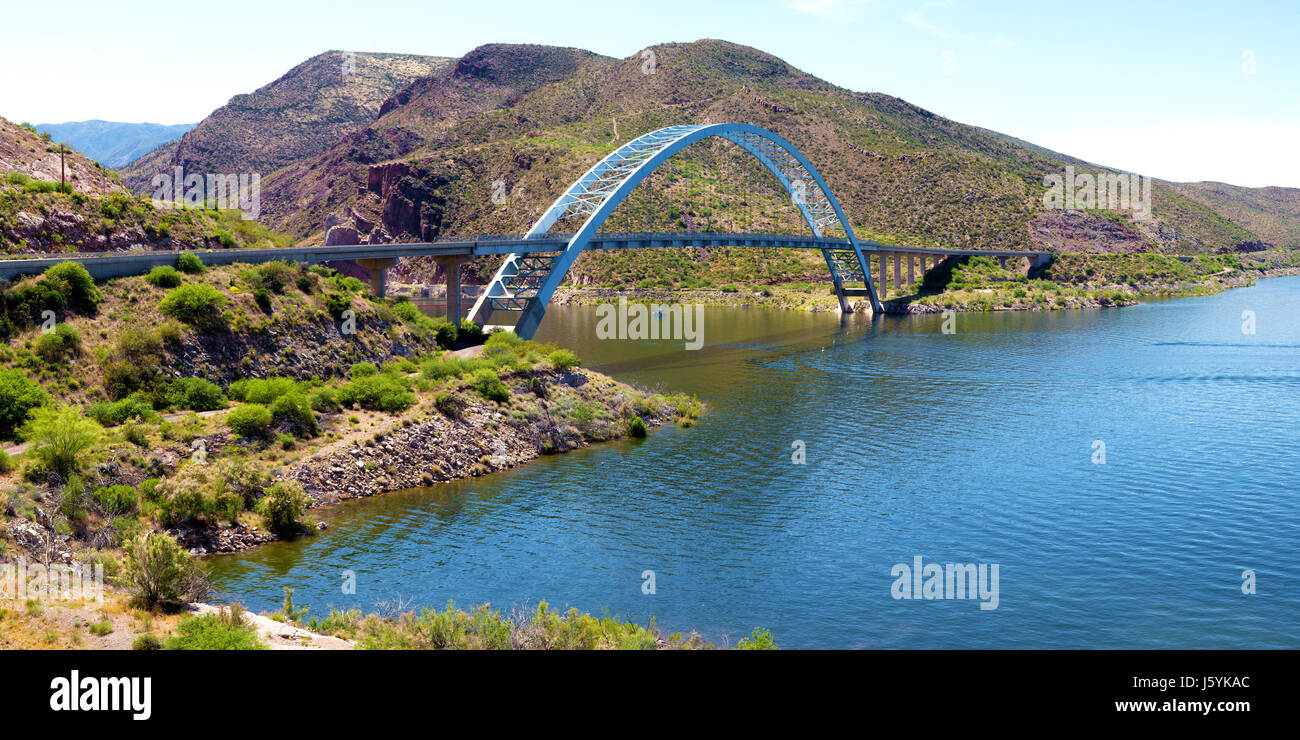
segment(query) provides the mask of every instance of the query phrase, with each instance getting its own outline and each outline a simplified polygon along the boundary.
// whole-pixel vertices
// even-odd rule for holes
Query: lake
[[[485,477],[366,499],[314,513],[330,527],[312,537],[205,560],[219,589],[257,611],[278,608],[284,585],[318,617],[328,609],[492,604],[506,613],[534,607],[539,600],[644,623],[653,617],[664,632],[697,630],[721,646],[766,626],[783,648],[1300,648],[1300,402],[1300,278],[1280,278],[1214,296],[1163,301],[1114,311],[957,314],[947,335],[940,315],[878,318],[759,309],[705,308],[703,349],[686,352],[682,342],[597,340],[593,307],[551,307],[537,339],[573,348],[588,366],[640,387],[695,394],[710,408],[698,427],[653,429],[648,440],[598,445]],[[922,563],[997,566],[997,600],[896,598],[899,565],[911,566]],[[356,573],[357,594],[341,593],[341,573]],[[644,572],[653,570],[654,594],[643,593]],[[1251,570],[1256,593],[1242,592]],[[1242,329],[1253,311],[1254,334]]]

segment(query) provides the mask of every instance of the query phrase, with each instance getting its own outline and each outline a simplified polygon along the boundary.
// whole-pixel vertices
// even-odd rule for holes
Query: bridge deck
[[[208,265],[281,260],[310,263],[338,260],[378,259],[421,256],[483,256],[516,253],[555,252],[562,249],[572,235],[558,233],[529,239],[519,234],[481,236],[477,238],[455,237],[433,242],[396,244],[195,250]],[[587,249],[669,248],[738,246],[762,248],[849,249],[848,239],[776,234],[736,234],[709,232],[669,233],[647,232],[603,232],[593,236]],[[38,273],[59,262],[78,261],[85,265],[94,278],[103,279],[139,274],[159,265],[174,265],[178,251],[139,250],[125,252],[9,255],[0,260],[0,279],[12,279],[21,275]],[[1047,257],[1049,252],[965,250],[907,247],[861,241],[863,253],[931,255],[979,255],[1002,258]]]

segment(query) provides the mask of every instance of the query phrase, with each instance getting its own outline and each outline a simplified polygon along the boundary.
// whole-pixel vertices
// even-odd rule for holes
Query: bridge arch
[[[576,259],[609,216],[646,176],[681,150],[705,138],[718,137],[732,142],[756,158],[785,188],[815,237],[821,237],[824,229],[838,227],[844,231],[850,249],[822,249],[843,311],[848,312],[844,279],[862,280],[875,310],[881,310],[867,259],[844,213],[825,181],[803,154],[777,134],[747,123],[675,125],[659,129],[632,140],[600,160],[560,195],[526,233],[524,239],[543,237],[559,219],[574,215],[588,216],[556,257],[545,257],[532,253],[515,253],[508,256],[470,312],[469,318],[483,326],[495,310],[521,311],[515,332],[526,340],[534,335],[551,297]]]

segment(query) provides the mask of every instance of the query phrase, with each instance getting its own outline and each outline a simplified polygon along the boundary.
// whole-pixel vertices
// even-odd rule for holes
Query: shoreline
[[[1013,301],[1012,305],[983,305],[943,292],[914,293],[882,299],[883,315],[908,315],[938,313],[948,310],[960,312],[1096,310],[1131,306],[1154,300],[1217,294],[1232,289],[1253,286],[1257,280],[1300,275],[1300,267],[1279,267],[1259,270],[1239,271],[1229,275],[1214,275],[1205,280],[1166,282],[1110,283],[1082,286],[1061,286],[1066,290],[1095,292],[1110,295],[1101,299],[1069,296],[1058,302]],[[814,313],[839,313],[838,304],[828,282],[812,283],[791,283],[752,286],[736,290],[701,288],[624,288],[561,286],[551,301],[557,305],[590,306],[616,301],[621,297],[636,303],[698,303],[709,306],[798,310]],[[869,300],[850,301],[854,313],[872,314]]]
[[[274,472],[273,481],[297,481],[312,501],[304,514],[348,501],[470,478],[525,465],[544,455],[557,454],[627,437],[632,413],[650,427],[660,427],[668,423],[694,424],[694,416],[680,414],[681,400],[650,394],[591,370],[574,368],[502,376],[513,398],[536,396],[522,403],[536,405],[530,412],[508,407],[504,409],[470,394],[460,394],[461,407],[454,417],[437,408],[435,400],[427,398],[403,414],[382,418],[378,425],[325,444]],[[327,527],[323,524],[310,524],[287,536],[279,536],[261,528],[238,522],[216,526],[184,525],[169,530],[190,553],[201,556],[242,552],[264,544],[295,539]],[[566,415],[570,404],[592,409],[590,421],[575,423]],[[344,423],[346,412],[321,417],[323,428]]]

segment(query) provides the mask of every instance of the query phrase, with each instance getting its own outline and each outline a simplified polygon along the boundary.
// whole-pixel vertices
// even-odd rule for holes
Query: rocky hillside
[[[237,95],[177,141],[163,145],[121,170],[124,180],[136,193],[147,194],[152,176],[179,166],[197,173],[259,173],[263,175],[294,162],[319,154],[335,141],[373,121],[384,101],[414,80],[438,71],[452,61],[444,58],[412,55],[330,51],[305,61],[275,81],[251,93]]]
[[[245,220],[238,211],[197,208],[157,208],[148,199],[132,196],[113,173],[74,150],[64,155],[67,190],[60,192],[58,147],[25,127],[0,119],[0,254],[127,250],[132,248],[181,249],[229,248],[243,246],[286,246],[290,238],[270,231],[255,220]]]
[[[152,123],[132,123],[97,120],[37,125],[36,130],[41,133],[48,133],[56,141],[62,142],[109,168],[117,168],[128,164],[163,144],[174,141],[196,125],[192,124],[165,125]]]
[[[1300,247],[1300,189],[1279,187],[1249,188],[1214,182],[1197,182],[1175,184],[1177,190],[1192,199],[1205,204],[1217,214],[1254,232],[1264,243],[1281,247]],[[1263,250],[1264,244],[1255,244],[1252,248]]]
[[[38,134],[35,129],[20,125],[0,117],[0,176],[18,175],[31,180],[51,182],[57,185],[61,178],[59,144],[51,138]],[[114,177],[113,173],[79,152],[72,151],[64,155],[62,175],[73,191],[78,193],[100,195],[115,192],[126,192],[121,183]],[[21,178],[16,177],[12,179],[16,184]]]

